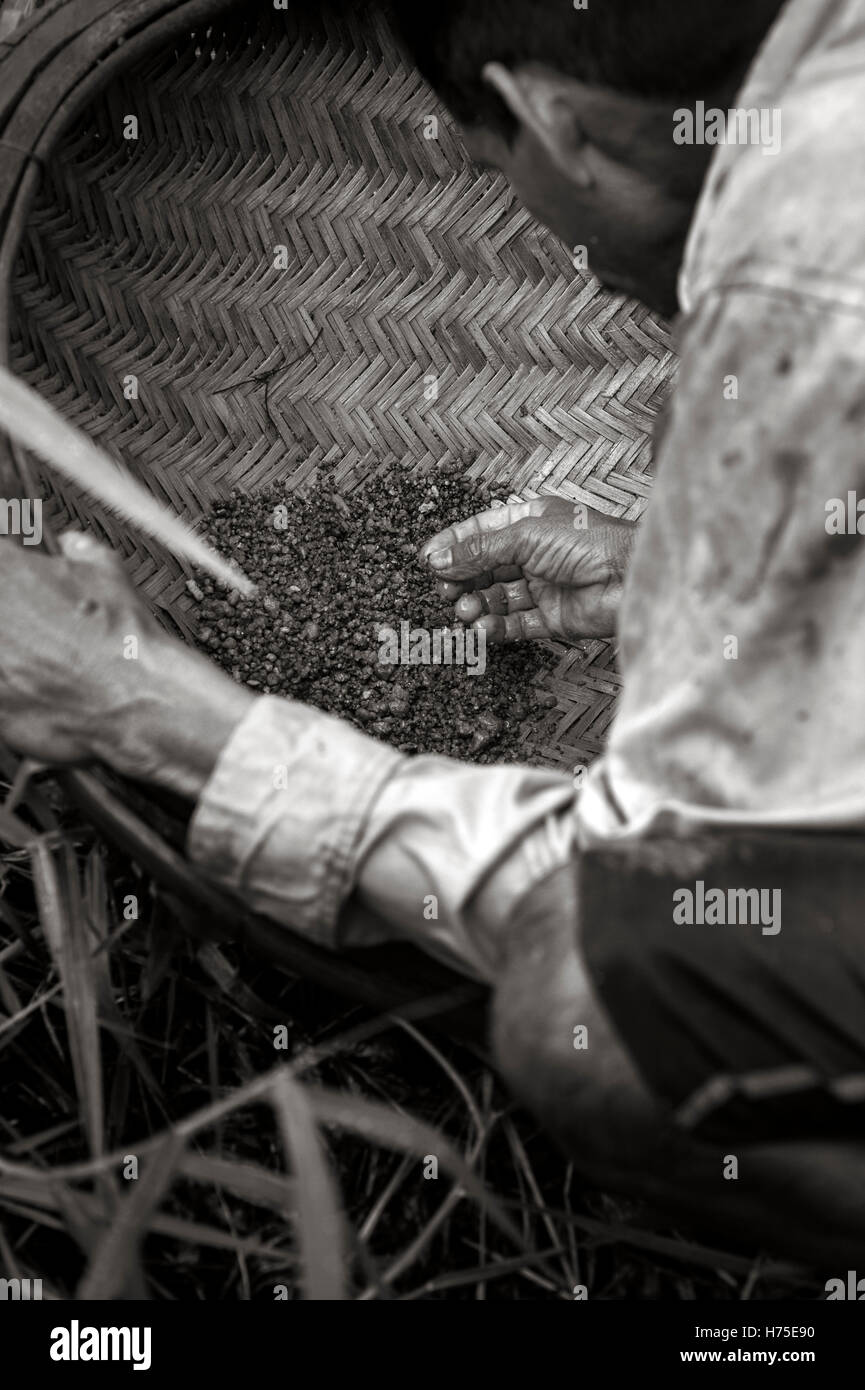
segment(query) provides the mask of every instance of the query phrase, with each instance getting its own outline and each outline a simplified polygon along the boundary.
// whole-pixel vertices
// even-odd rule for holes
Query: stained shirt
[[[713,156],[691,228],[681,275],[681,367],[671,409],[656,450],[654,491],[637,539],[619,618],[624,693],[605,750],[580,788],[562,772],[511,766],[477,767],[433,756],[407,757],[336,719],[290,701],[261,696],[228,741],[195,810],[188,841],[190,857],[254,908],[330,947],[378,939],[369,928],[346,929],[341,907],[353,892],[386,923],[386,935],[408,939],[466,972],[491,980],[497,974],[497,927],[531,886],[587,848],[662,833],[686,836],[703,826],[860,827],[865,819],[865,542],[856,528],[858,500],[865,492],[865,0],[791,0],[770,31],[737,99],[736,109],[763,111],[781,124],[776,150],[729,135]]]

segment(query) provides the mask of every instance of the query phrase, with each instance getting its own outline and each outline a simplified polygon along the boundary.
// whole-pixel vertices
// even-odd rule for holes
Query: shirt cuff
[[[344,722],[294,701],[264,696],[258,698],[230,737],[199,800],[189,828],[186,850],[193,861],[213,879],[239,896],[251,910],[265,914],[331,948],[336,945],[336,926],[341,904],[353,888],[356,843],[371,806],[384,784],[406,759],[394,749],[353,729]]]

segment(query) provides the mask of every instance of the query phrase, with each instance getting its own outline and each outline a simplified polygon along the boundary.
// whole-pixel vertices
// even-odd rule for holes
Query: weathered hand
[[[438,534],[425,544],[420,554],[439,578],[438,589],[442,596],[456,601],[455,615],[466,623],[486,630],[488,641],[509,641],[552,637],[572,642],[584,637],[610,637],[613,633],[626,570],[636,530],[635,523],[615,519],[560,498],[543,498],[527,503],[511,504],[480,513]]]
[[[71,764],[100,759],[126,775],[159,783],[195,797],[226,738],[253,698],[205,659],[164,632],[132,589],[115,554],[86,535],[68,532],[61,540],[63,555],[55,558],[0,540],[0,737],[21,754],[52,764]]]

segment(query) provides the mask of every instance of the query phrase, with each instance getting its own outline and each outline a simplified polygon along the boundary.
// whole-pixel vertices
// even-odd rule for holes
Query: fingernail
[[[83,553],[89,551],[92,547],[93,543],[91,537],[84,533],[70,531],[63,534],[62,539],[63,547],[67,553]]]
[[[450,548],[446,548],[431,553],[428,558],[430,566],[434,569],[446,569],[450,567],[452,563],[452,552]]]

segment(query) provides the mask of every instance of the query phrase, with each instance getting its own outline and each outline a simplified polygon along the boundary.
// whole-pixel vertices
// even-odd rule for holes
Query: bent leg
[[[865,1141],[798,1140],[755,1145],[700,1142],[674,1124],[670,1112],[651,1094],[620,1041],[592,987],[578,953],[574,923],[578,914],[573,870],[561,870],[534,891],[508,925],[506,963],[495,987],[494,1045],[499,1067],[519,1098],[562,1143],[579,1171],[594,1184],[645,1200],[671,1221],[685,1223],[708,1238],[743,1241],[838,1272],[865,1248]],[[738,1160],[738,1177],[724,1177],[730,1155]],[[586,1047],[576,1049],[574,1028],[584,1025]],[[573,911],[561,912],[570,877]]]

